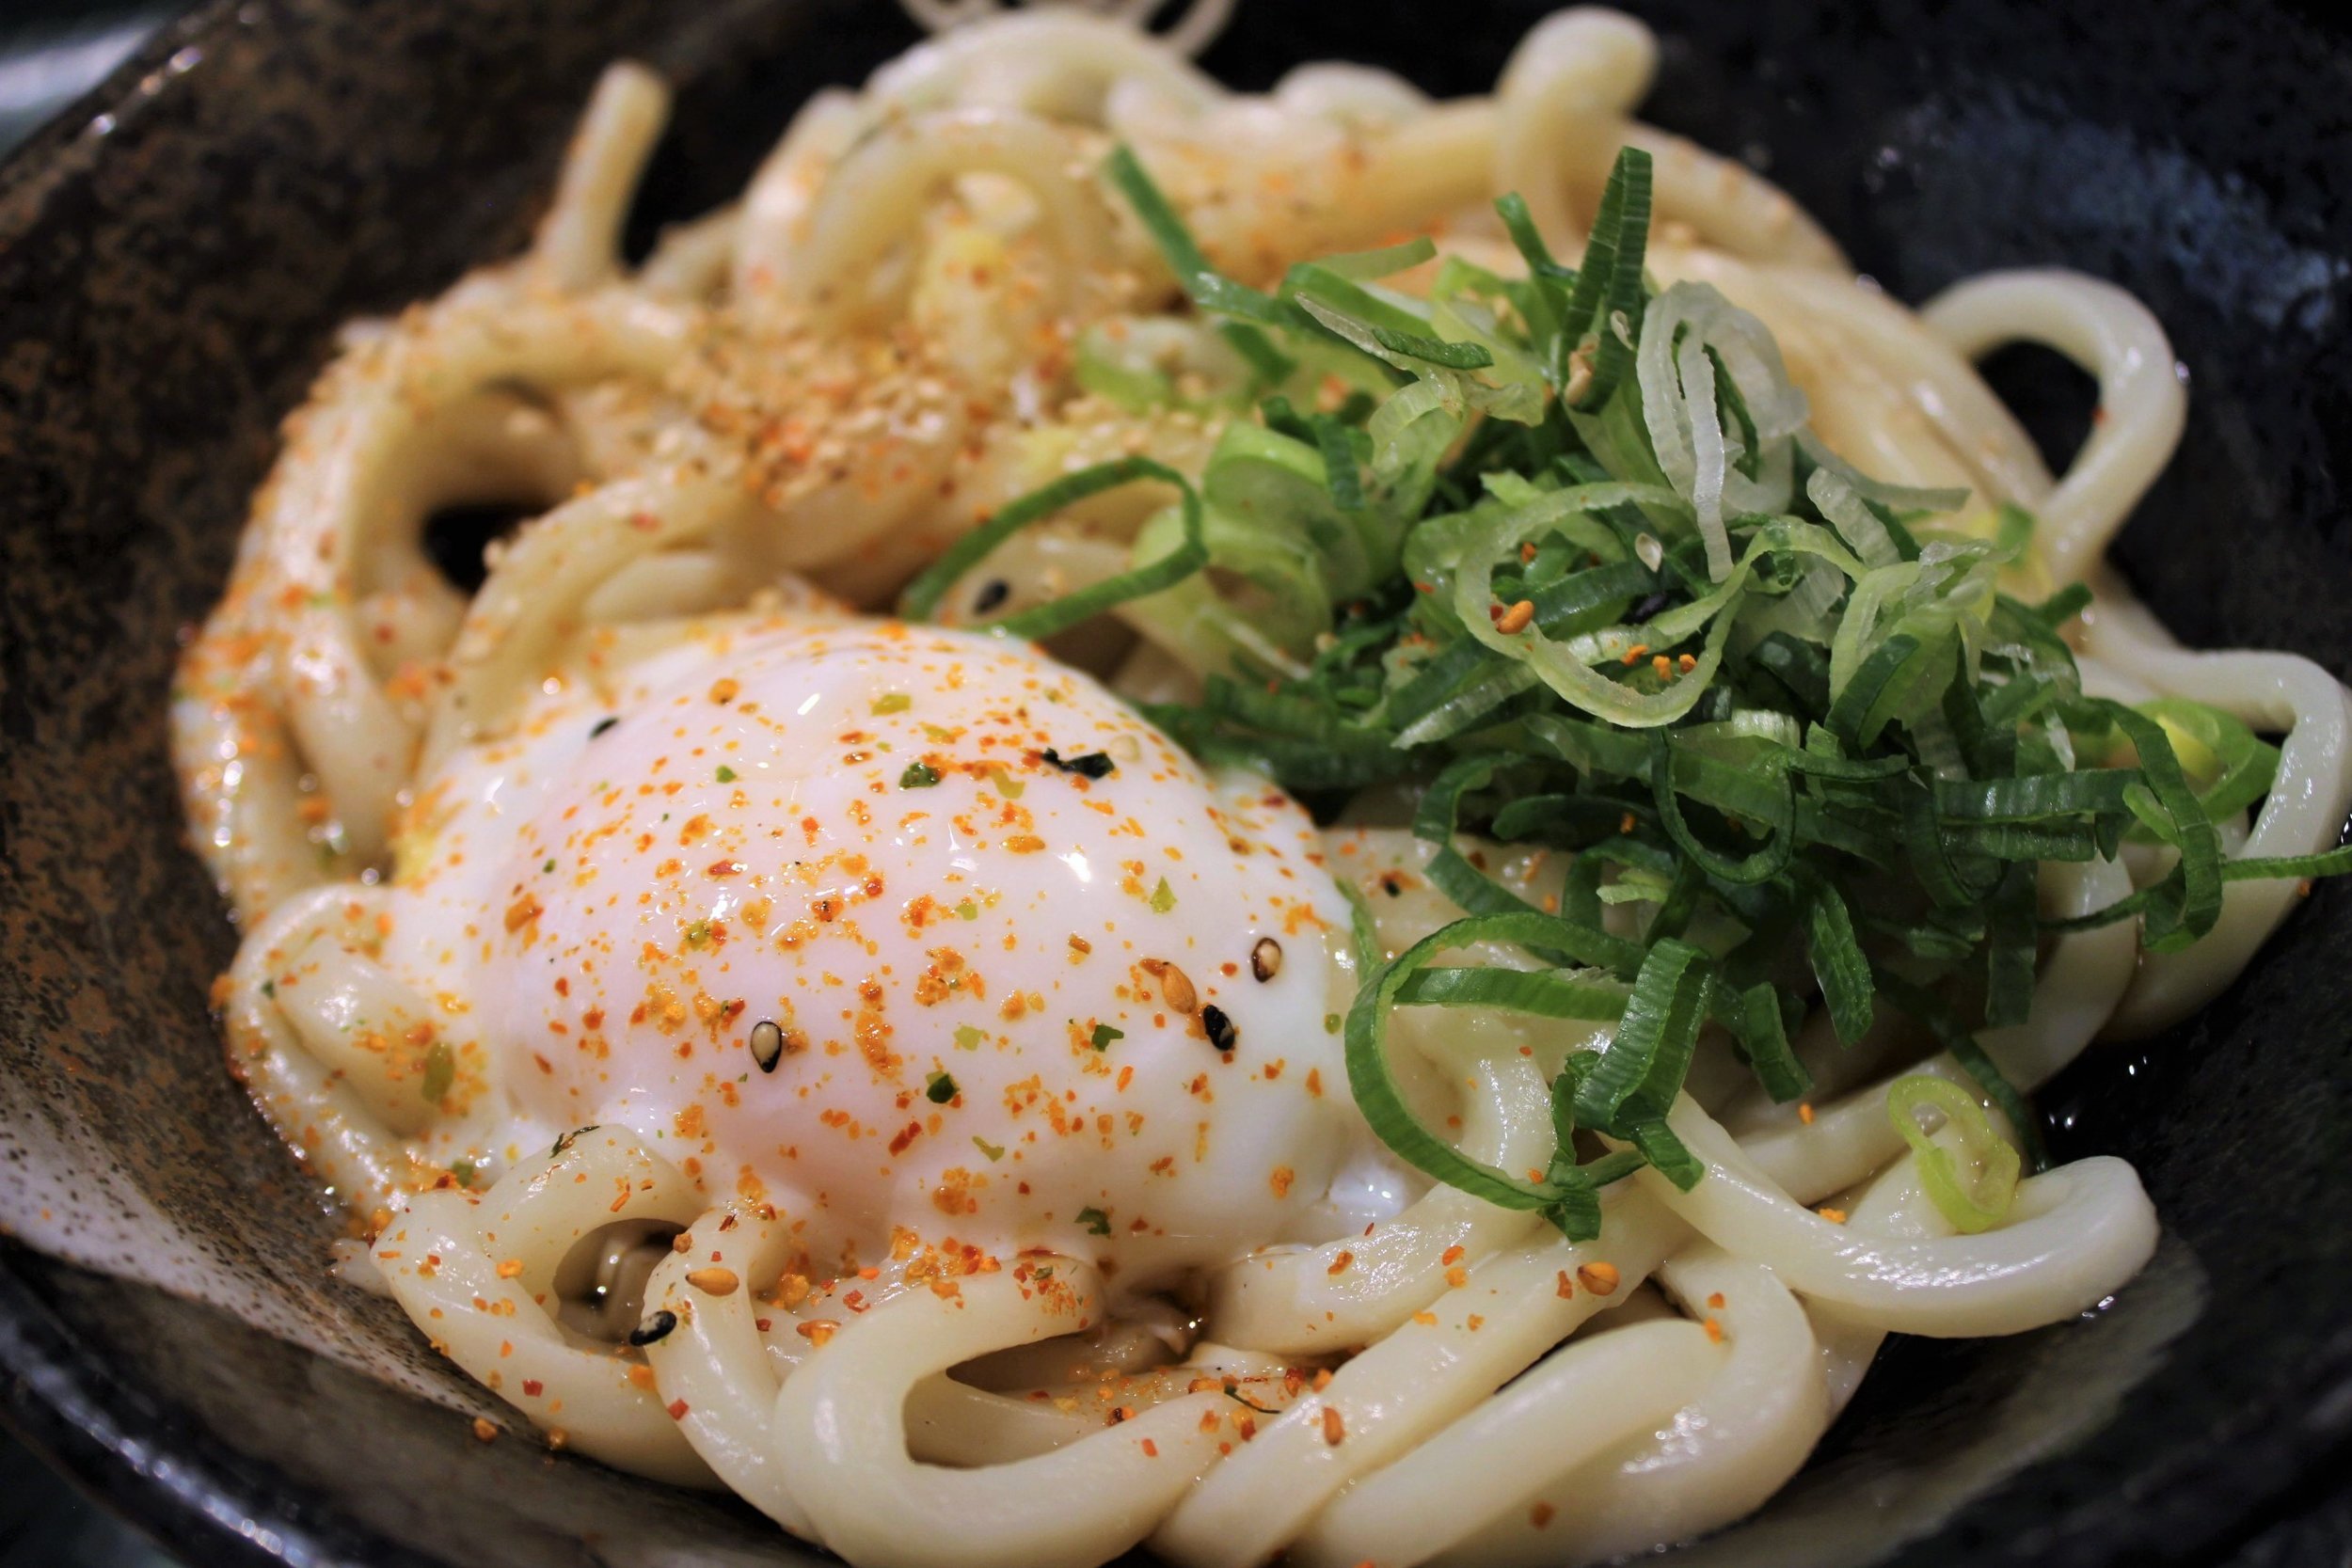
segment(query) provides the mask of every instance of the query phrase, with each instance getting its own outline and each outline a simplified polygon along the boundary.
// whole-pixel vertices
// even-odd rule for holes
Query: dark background
[[[103,76],[181,5],[126,0],[59,4],[52,0],[0,0],[0,152],[6,150]],[[174,1568],[177,1561],[85,1498],[0,1428],[0,1568]],[[2352,1490],[2295,1497],[2280,1517],[2232,1559],[2227,1568],[2352,1568]]]

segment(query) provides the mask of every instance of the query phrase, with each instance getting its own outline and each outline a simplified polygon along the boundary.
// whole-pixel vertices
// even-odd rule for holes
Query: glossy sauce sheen
[[[1020,644],[899,624],[840,620],[708,630],[640,664],[626,694],[543,697],[510,739],[460,752],[421,792],[404,837],[386,959],[463,1021],[458,1027],[498,1047],[464,1133],[501,1153],[577,1125],[625,1122],[713,1192],[771,1202],[797,1222],[815,1267],[853,1268],[887,1245],[893,1227],[1000,1250],[1040,1244],[1112,1261],[1133,1287],[1301,1232],[1352,1142],[1355,1124],[1333,1017],[1353,987],[1341,957],[1348,918],[1305,813],[1261,780],[1211,776],[1090,680]],[[761,1022],[776,1023],[783,1049],[764,1071],[751,1042]],[[1270,937],[1282,952],[1276,973],[1258,980],[1251,953]]]

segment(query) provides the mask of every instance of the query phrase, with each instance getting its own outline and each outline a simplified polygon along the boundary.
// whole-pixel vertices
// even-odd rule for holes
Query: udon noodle
[[[1831,236],[1757,173],[1634,118],[1657,64],[1649,32],[1617,13],[1580,8],[1534,28],[1487,97],[1438,103],[1388,71],[1317,63],[1239,95],[1123,23],[1057,11],[975,20],[803,107],[739,198],[625,260],[621,226],[671,105],[656,75],[621,63],[597,87],[533,246],[390,320],[360,323],[286,433],[223,600],[188,654],[173,715],[189,819],[246,931],[219,994],[234,1070],[354,1220],[390,1291],[432,1342],[562,1446],[666,1481],[725,1489],[857,1564],[1089,1568],[1138,1544],[1188,1567],[1592,1561],[1694,1536],[1754,1510],[1800,1467],[1887,1335],[2008,1335],[2063,1321],[2125,1286],[2153,1247],[2157,1218],[2127,1164],[2096,1157],[2023,1176],[1994,1222],[1963,1227],[1924,1172],[1931,1149],[1981,1174],[2021,1139],[1972,1059],[2028,1092],[2101,1037],[2158,1030],[2216,996],[2294,905],[2293,878],[2232,880],[2203,941],[2145,943],[2137,921],[2063,927],[2163,883],[2178,856],[2147,841],[2040,864],[2030,1015],[1954,1042],[1889,1020],[1850,1048],[1815,1007],[1792,1030],[1809,1094],[1777,1101],[1711,1026],[1651,1131],[1704,1171],[1686,1184],[1653,1163],[1597,1188],[1597,1234],[1422,1175],[1350,1104],[1340,1021],[1386,965],[1463,916],[1444,879],[1455,844],[1526,908],[1577,897],[1573,854],[1412,831],[1417,784],[1378,784],[1308,817],[1263,779],[1194,761],[1122,703],[1198,705],[1213,677],[1302,681],[1322,651],[1231,561],[1043,632],[1048,647],[867,617],[989,520],[1061,476],[1144,459],[940,584],[931,613],[955,626],[1046,609],[1183,550],[1179,499],[1256,411],[1248,336],[1214,328],[1105,161],[1126,149],[1225,279],[1270,290],[1293,262],[1419,240],[1503,280],[1530,273],[1493,200],[1513,192],[1551,255],[1578,261],[1628,148],[1654,176],[1652,316],[1717,290],[1766,328],[1805,437],[1899,495],[1964,491],[1963,530],[2021,508],[2037,525],[2000,582],[2028,600],[2088,580],[2096,595],[2067,633],[2090,697],[2185,699],[2281,740],[2270,787],[2216,825],[2226,857],[2302,857],[2331,849],[2351,798],[2344,689],[2291,653],[2184,651],[2102,562],[2183,430],[2185,378],[2150,312],[2111,284],[2057,270],[1979,277],[1912,310],[1854,275]],[[1564,1146],[1554,1080],[1619,1024],[1492,1006],[1397,1008],[1386,1037],[1406,1101],[1469,1160],[1534,1180]],[[2058,476],[1971,365],[2018,341],[2046,344],[2096,377],[2101,418]],[[847,822],[894,814],[920,789],[959,824],[953,887],[920,882]],[[434,518],[492,502],[524,515],[469,592],[437,564]],[[1677,386],[1709,410],[1684,462],[1719,486],[1687,514],[1751,511],[1702,358]],[[1622,941],[1664,907],[1621,866],[1587,887]],[[1966,1091],[1925,1124],[1889,1118],[1889,1085],[1929,1075]],[[1328,417],[1362,381],[1307,365],[1289,390]],[[1777,417],[1720,350],[1759,459]],[[1414,257],[1380,298],[1429,298],[1439,264]],[[1518,942],[1469,945],[1472,965],[1542,970]],[[767,798],[755,731],[800,759]],[[803,992],[842,952],[838,1017]],[[1083,896],[1030,869],[1075,855]],[[1339,883],[1370,895],[1360,955]],[[1629,1142],[1588,1121],[1576,1135],[1597,1159]],[[756,1109],[794,1083],[811,1121]],[[1385,364],[1444,350],[1391,334]]]

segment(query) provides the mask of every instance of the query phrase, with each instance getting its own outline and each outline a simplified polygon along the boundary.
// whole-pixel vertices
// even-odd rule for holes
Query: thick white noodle
[[[1829,1387],[1820,1370],[1814,1328],[1804,1308],[1769,1268],[1699,1243],[1665,1261],[1657,1276],[1694,1319],[1714,1324],[1724,1348],[1709,1359],[1692,1358],[1708,1371],[1706,1380],[1653,1426],[1576,1463],[1539,1443],[1496,1450],[1540,1458],[1527,1468],[1536,1474],[1509,1508],[1494,1511],[1438,1561],[1503,1568],[1606,1560],[1701,1533],[1747,1514],[1777,1490],[1808,1456],[1831,1417]],[[1591,1416],[1590,1406],[1563,1413],[1570,1419]],[[1616,1337],[1605,1334],[1593,1344],[1609,1347]]]
[[[323,1058],[278,1004],[281,984],[290,1000],[309,970],[315,984],[345,942],[363,947],[381,900],[373,891],[346,885],[311,889],[283,901],[245,938],[232,965],[224,1014],[230,1064],[282,1136],[300,1152],[339,1198],[363,1215],[385,1211],[417,1175],[392,1131],[378,1117],[368,1077],[348,1070],[361,1065],[346,1055]]]
[[[2133,979],[2140,950],[2133,924],[2120,923],[2058,938],[2036,980],[2031,1024],[1985,1032],[1979,1040],[2020,1092],[2030,1092],[2055,1075],[2106,1027]],[[1901,1152],[1902,1139],[1887,1117],[1884,1081],[1812,1110],[1809,1122],[1795,1106],[1776,1107],[1743,1123],[1740,1148],[1759,1171],[1802,1202],[1817,1202],[1864,1179]],[[2081,864],[2053,863],[2042,870],[2042,907],[2055,917],[2087,915],[2130,895],[2131,881],[2121,863],[2092,862]],[[1939,1075],[1979,1094],[1973,1080],[1948,1053],[1939,1053],[1904,1069]]]
[[[444,1354],[540,1426],[563,1433],[565,1446],[642,1474],[682,1484],[709,1485],[715,1478],[679,1433],[638,1357],[578,1340],[548,1310],[557,1270],[570,1251],[611,1225],[636,1220],[684,1225],[701,1209],[693,1182],[623,1130],[593,1129],[576,1134],[561,1151],[520,1163],[481,1198],[452,1188],[408,1197],[376,1239],[373,1255],[396,1299]]]
[[[2308,855],[2335,847],[2352,805],[2352,702],[2342,684],[2311,660],[2296,655],[2262,652],[2191,653],[2137,635],[2129,613],[2110,615],[2105,603],[2089,634],[2090,656],[2082,661],[2087,689],[2111,689],[2110,667],[2147,688],[2218,706],[2260,732],[2283,733],[2277,777],[2236,858]],[[2180,952],[2146,955],[2108,1029],[2119,1037],[2140,1037],[2168,1027],[2209,1002],[2238,974],[2298,900],[2298,883],[2273,878],[2225,884],[2222,919],[2204,939]]]
[[[1335,1500],[1288,1549],[1285,1560],[1306,1568],[1350,1568],[1368,1560],[1414,1563],[1437,1558],[1487,1518],[1524,1508],[1558,1468],[1578,1467],[1655,1424],[1671,1419],[1677,1408],[1698,1396],[1725,1356],[1696,1323],[1675,1320],[1642,1323],[1597,1337],[1572,1339],[1461,1420],[1425,1439],[1393,1465],[1361,1480]]]
[[[2069,583],[2089,571],[2171,456],[2185,424],[2186,399],[2182,376],[2161,325],[2136,298],[2113,284],[2054,269],[1990,273],[1955,285],[1921,308],[1920,320],[1960,353],[1974,359],[2005,343],[2025,341],[2042,343],[2068,356],[2098,379],[2099,404],[2091,434],[2055,489],[2039,503],[2038,551],[2053,582]]]
[[[533,245],[532,261],[559,290],[580,291],[612,280],[621,272],[621,233],[639,179],[668,118],[671,99],[667,85],[644,66],[623,61],[608,69],[599,81],[564,166],[554,201]]]
[[[1684,1095],[1670,1113],[1669,1125],[1708,1170],[1690,1193],[1680,1192],[1653,1169],[1633,1177],[1658,1201],[1727,1252],[1765,1262],[1820,1311],[1872,1326],[1938,1338],[1980,1337],[2019,1332],[2061,1321],[2122,1288],[2152,1253],[2158,1230],[2153,1211],[2129,1164],[2108,1157],[2087,1158],[2022,1181],[2008,1223],[1979,1235],[1907,1242],[1860,1236],[1802,1206],[1769,1179],[1724,1130]]]
[[[965,1279],[952,1299],[917,1288],[888,1299],[851,1323],[784,1384],[775,1406],[772,1430],[798,1437],[801,1450],[787,1481],[822,1543],[855,1561],[916,1568],[1093,1568],[1137,1543],[1215,1456],[1221,1392],[1179,1397],[1048,1453],[1001,1465],[960,1470],[918,1464],[908,1454],[906,1399],[917,1384],[976,1355],[1082,1329],[1101,1317],[1101,1281],[1091,1265],[1057,1258],[1050,1288],[1009,1271]]]
[[[776,1279],[794,1249],[789,1227],[780,1219],[731,1210],[709,1210],[688,1228],[692,1249],[659,1263],[646,1283],[644,1318],[667,1309],[676,1316],[675,1326],[644,1351],[664,1397],[685,1406],[675,1420],[681,1436],[727,1487],[793,1533],[808,1538],[815,1532],[808,1516],[794,1498],[786,1476],[790,1458],[771,1423],[780,1383],[756,1322],[760,1305],[750,1286]],[[713,1266],[728,1270],[744,1287],[719,1297],[691,1288],[686,1275]]]
[[[1606,1203],[1603,1240],[1580,1245],[1553,1237],[1486,1259],[1417,1316],[1347,1362],[1317,1395],[1294,1406],[1200,1481],[1151,1537],[1153,1548],[1184,1568],[1252,1568],[1291,1539],[1343,1487],[1404,1455],[1484,1400],[1595,1313],[1621,1300],[1688,1232],[1644,1192],[1618,1192]],[[1605,1262],[1615,1270],[1619,1288],[1605,1296],[1576,1284],[1581,1268]],[[1328,1442],[1325,1410],[1336,1411],[1342,1442]]]
[[[1752,260],[1846,270],[1842,253],[1804,211],[1784,193],[1743,166],[1629,118],[1656,74],[1657,44],[1649,29],[1628,16],[1597,7],[1580,7],[1553,14],[1530,31],[1508,62],[1495,98],[1494,190],[1520,192],[1545,236],[1556,246],[1571,245],[1587,229],[1605,176],[1621,144],[1640,147],[1654,159],[1655,210],[1661,224],[1687,228],[1708,244]]]
[[[1065,75],[1075,68],[1153,68],[1176,54],[1200,54],[1232,20],[1232,0],[1189,0],[1168,29],[1151,34],[1152,24],[1167,8],[1167,0],[1063,0],[1027,12],[1030,18],[1060,24],[1093,21],[1103,28],[1106,45],[1093,58],[1057,58],[1040,69],[1040,75]],[[928,54],[945,54],[969,40],[997,42],[1022,23],[1004,0],[899,0],[909,15],[938,34],[985,19],[992,24],[910,52],[874,74],[880,87],[895,69]],[[1117,48],[1106,62],[1100,56]]]
[[[1050,237],[1061,297],[1073,301],[1080,280],[1099,274],[1113,254],[1109,213],[1069,132],[1041,118],[1001,109],[974,108],[938,111],[884,124],[844,154],[807,215],[807,236],[794,255],[789,281],[798,297],[846,326],[868,323],[892,313],[910,277],[905,269],[882,264],[919,227],[922,209],[944,184],[961,176],[985,172],[1017,179],[1039,204]]]

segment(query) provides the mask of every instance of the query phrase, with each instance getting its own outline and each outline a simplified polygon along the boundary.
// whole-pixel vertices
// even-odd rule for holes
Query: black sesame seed
[[[783,1053],[784,1041],[781,1027],[774,1021],[763,1020],[755,1024],[750,1032],[749,1047],[756,1064],[763,1072],[773,1072]]]
[[[598,737],[620,722],[618,716],[608,716],[598,721],[592,728],[589,736],[592,740]]]
[[[1202,1007],[1200,1017],[1211,1044],[1220,1052],[1231,1053],[1237,1045],[1237,1032],[1232,1022],[1221,1008],[1213,1004]]]
[[[974,603],[974,613],[985,614],[991,612],[1006,602],[1010,593],[1010,585],[1006,579],[993,579],[982,587]]]
[[[658,1341],[667,1337],[677,1326],[678,1319],[675,1312],[665,1309],[657,1311],[643,1326],[631,1331],[627,1338],[631,1346],[643,1347]]]
[[[1099,751],[1066,759],[1060,756],[1056,749],[1048,747],[1041,754],[1042,760],[1059,770],[1075,773],[1092,780],[1098,780],[1110,774],[1115,768],[1115,761],[1105,752]]]

